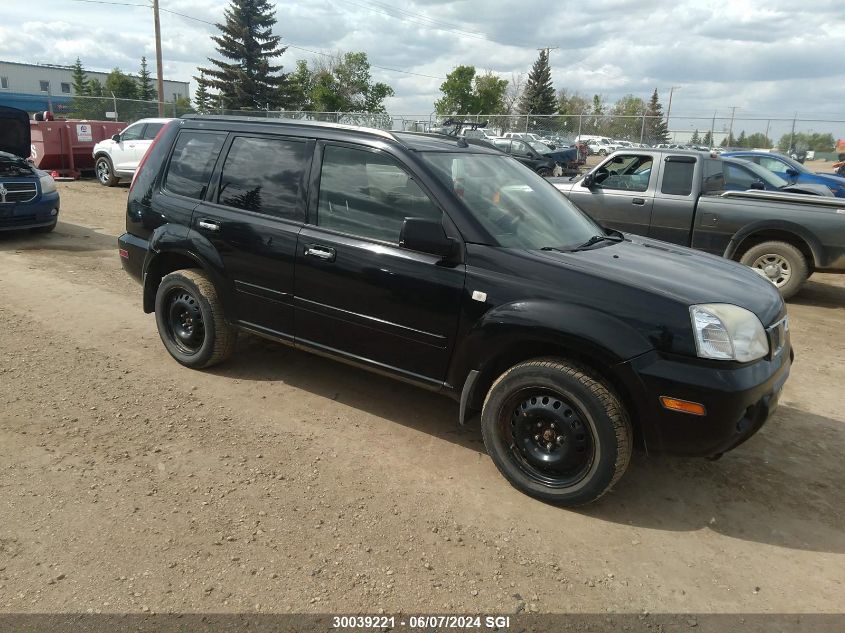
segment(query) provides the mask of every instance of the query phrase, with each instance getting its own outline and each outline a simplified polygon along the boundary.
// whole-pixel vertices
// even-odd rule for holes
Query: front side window
[[[121,141],[132,141],[140,139],[143,131],[144,126],[143,122],[129,127],[124,130],[121,134]]]
[[[236,137],[233,142],[223,165],[218,196],[218,204],[295,220],[299,214],[299,194],[306,161],[307,143],[303,140],[250,137]]]
[[[154,140],[159,131],[164,127],[165,123],[148,123],[145,128],[141,137],[141,140]]]
[[[595,184],[603,189],[642,192],[647,190],[652,170],[653,160],[651,156],[645,155],[623,155],[616,156],[597,170],[595,174]]]
[[[560,248],[564,249],[577,247],[596,235],[602,234],[602,229],[542,177],[512,158],[494,154],[425,152],[420,154],[444,186],[451,190],[468,212],[490,237],[489,245],[525,249]]]
[[[226,139],[226,133],[204,133],[193,131],[182,131],[176,142],[165,180],[165,189],[172,193],[198,199],[204,196],[213,167]]]
[[[423,190],[393,158],[381,152],[337,146],[327,146],[324,151],[320,183],[317,222],[318,226],[357,236],[398,244],[405,218],[418,218],[440,220],[442,215]]]

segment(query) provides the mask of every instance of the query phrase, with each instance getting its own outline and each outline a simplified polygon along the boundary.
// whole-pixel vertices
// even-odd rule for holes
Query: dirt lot
[[[152,316],[141,312],[139,287],[121,271],[114,238],[122,232],[126,188],[106,189],[92,182],[61,183],[62,219],[53,235],[0,235],[0,612],[252,611],[305,612],[521,611],[558,612],[825,612],[842,610],[845,574],[845,411],[841,408],[845,374],[845,278],[817,274],[789,307],[797,359],[777,414],[755,438],[717,462],[638,456],[616,490],[591,507],[573,512],[537,502],[510,489],[485,454],[477,428],[458,430],[454,402],[324,359],[245,336],[231,362],[208,372],[189,371],[172,361],[160,343]]]

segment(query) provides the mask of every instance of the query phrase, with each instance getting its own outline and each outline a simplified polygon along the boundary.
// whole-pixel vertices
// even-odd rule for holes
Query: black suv
[[[458,403],[461,424],[479,410],[482,434],[490,456],[507,479],[527,494],[569,505],[591,502],[610,488],[626,470],[634,442],[651,449],[714,457],[738,445],[759,429],[775,407],[792,362],[785,306],[773,285],[742,265],[673,245],[602,229],[530,169],[498,151],[448,136],[393,132],[323,124],[208,116],[177,119],[162,130],[140,166],[129,192],[126,233],[118,239],[124,268],[143,283],[143,310],[155,313],[161,339],[172,356],[185,366],[203,369],[230,355],[240,329],[363,367],[452,396]]]

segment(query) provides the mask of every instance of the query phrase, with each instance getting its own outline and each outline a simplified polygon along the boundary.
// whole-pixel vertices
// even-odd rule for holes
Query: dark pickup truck
[[[154,313],[162,344],[177,362],[194,369],[209,367],[229,357],[242,331],[381,373],[453,397],[461,423],[480,411],[481,432],[489,455],[508,481],[526,493],[569,506],[601,497],[625,472],[634,442],[658,450],[714,457],[752,437],[774,410],[792,362],[787,309],[773,286],[743,266],[692,250],[602,229],[537,174],[501,152],[454,137],[262,119],[191,116],[165,125],[138,169],[128,195],[126,233],[117,240],[124,268],[142,283],[143,310]],[[351,468],[360,468],[353,451],[347,453]],[[285,356],[278,362],[297,363],[297,357]]]
[[[738,261],[751,267],[774,283],[785,298],[795,295],[813,271],[845,273],[845,204],[836,198],[805,194],[803,189],[784,188],[777,192],[767,191],[753,179],[753,168],[761,169],[738,159],[722,159],[703,152],[653,149],[617,151],[588,173],[578,179],[550,179],[554,185],[580,208],[606,227],[687,246]],[[747,191],[732,191],[741,181],[747,186]]]

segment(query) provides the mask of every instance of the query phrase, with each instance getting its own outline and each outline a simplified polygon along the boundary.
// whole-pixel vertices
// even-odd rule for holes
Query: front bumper
[[[60,200],[58,192],[54,192],[42,195],[32,201],[7,204],[0,204],[0,231],[12,231],[49,226],[56,223],[59,214]]]
[[[745,441],[760,429],[776,409],[782,388],[788,377],[793,358],[789,341],[773,359],[762,359],[750,364],[733,363],[729,366],[717,362],[666,356],[656,352],[650,352],[623,364],[628,389],[633,395],[638,426],[648,451],[688,455],[713,456],[731,450]],[[706,410],[705,416],[697,416],[665,409],[659,402],[661,395],[703,404]]]

